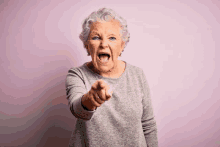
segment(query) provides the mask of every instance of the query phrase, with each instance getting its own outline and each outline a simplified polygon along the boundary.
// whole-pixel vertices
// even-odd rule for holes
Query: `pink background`
[[[220,61],[220,0],[184,0],[180,1],[172,0],[135,0],[134,2],[114,0],[109,1],[97,0],[88,1],[60,0],[0,0],[0,61],[1,65],[0,88],[0,146],[20,146],[24,147],[35,146],[51,146],[56,147],[67,146],[75,121],[74,117],[69,110],[65,94],[65,78],[69,68],[79,66],[91,59],[86,53],[78,36],[81,31],[81,21],[93,11],[103,7],[108,7],[113,9],[127,20],[131,38],[121,58],[129,63],[140,67],[144,70],[151,88],[153,105],[158,128],[159,147],[220,147],[220,141]]]

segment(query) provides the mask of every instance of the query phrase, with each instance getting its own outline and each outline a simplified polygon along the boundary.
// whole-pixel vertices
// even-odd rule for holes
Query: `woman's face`
[[[124,48],[124,43],[121,38],[120,30],[121,30],[119,21],[112,20],[107,22],[105,21],[99,21],[92,23],[91,27],[90,28],[90,34],[88,38],[87,45],[87,47],[86,47],[92,58],[92,61],[94,68],[100,72],[105,73],[112,71],[119,64],[118,59],[118,57]]]

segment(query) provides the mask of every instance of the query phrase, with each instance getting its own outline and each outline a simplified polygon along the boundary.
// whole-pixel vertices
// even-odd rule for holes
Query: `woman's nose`
[[[108,40],[106,39],[102,39],[101,42],[100,46],[103,48],[107,47],[108,45]]]

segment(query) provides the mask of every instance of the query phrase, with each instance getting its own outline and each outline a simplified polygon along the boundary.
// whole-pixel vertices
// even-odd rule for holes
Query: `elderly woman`
[[[70,109],[72,113],[77,119],[74,130],[71,137],[69,146],[80,147],[84,146],[89,147],[158,147],[157,133],[157,129],[152,107],[149,87],[144,74],[143,70],[124,61],[118,60],[119,55],[120,56],[129,40],[130,35],[128,33],[126,21],[111,9],[102,8],[97,11],[92,13],[84,20],[82,33],[80,34],[80,38],[83,42],[84,46],[91,57],[92,61],[86,63],[79,67],[71,68],[68,72],[66,80],[66,86],[67,98],[69,102]]]

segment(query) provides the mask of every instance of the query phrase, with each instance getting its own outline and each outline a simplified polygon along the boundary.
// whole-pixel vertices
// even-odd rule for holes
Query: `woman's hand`
[[[86,108],[91,111],[96,109],[96,108],[101,106],[103,103],[111,98],[113,92],[112,91],[109,85],[106,84],[108,83],[106,83],[101,79],[102,80],[97,80],[92,86],[89,92],[82,97],[82,105]]]

